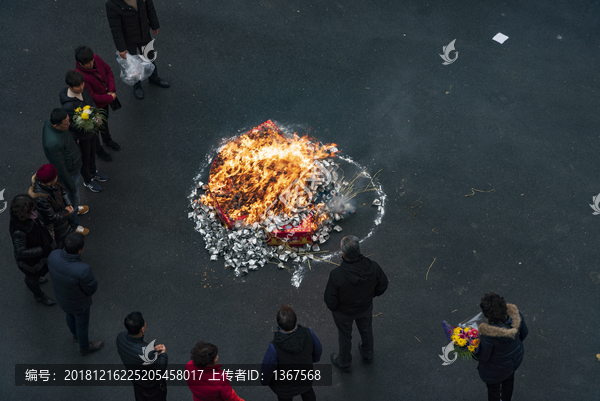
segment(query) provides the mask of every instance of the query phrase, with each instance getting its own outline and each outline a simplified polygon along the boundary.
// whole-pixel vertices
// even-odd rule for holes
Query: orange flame
[[[300,182],[304,183],[308,177],[306,173],[313,168],[315,160],[331,157],[336,153],[335,144],[323,145],[304,136],[300,138],[295,134],[287,139],[275,124],[269,120],[226,145],[216,157],[211,168],[207,193],[199,199],[203,204],[220,208],[229,220],[244,219],[247,224],[260,223],[268,211],[278,214],[283,213],[291,215],[290,210],[280,199],[280,195],[288,191],[290,204],[307,206],[309,209],[314,207],[303,191],[289,191]]]

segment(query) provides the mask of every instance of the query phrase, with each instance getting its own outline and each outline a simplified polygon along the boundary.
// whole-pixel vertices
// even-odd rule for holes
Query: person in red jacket
[[[75,50],[76,66],[75,70],[83,75],[86,87],[92,97],[98,108],[102,108],[106,113],[106,121],[101,131],[102,141],[109,147],[115,150],[120,150],[120,145],[113,140],[108,126],[109,106],[116,100],[116,88],[113,73],[111,67],[92,51],[92,49],[86,46],[80,46]],[[106,152],[100,143],[98,136],[96,136],[96,154],[105,161],[112,161],[112,156]]]
[[[186,364],[186,369],[188,377],[187,382],[192,393],[194,401],[245,401],[236,394],[231,385],[220,368],[222,365],[217,364],[219,359],[218,353],[218,349],[215,345],[201,341],[199,341],[191,351],[191,360]]]

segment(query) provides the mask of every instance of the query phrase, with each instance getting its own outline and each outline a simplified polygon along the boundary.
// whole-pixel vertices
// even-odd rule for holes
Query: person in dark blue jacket
[[[54,289],[56,300],[59,306],[66,314],[67,324],[73,336],[73,340],[79,342],[80,352],[84,356],[102,349],[104,344],[102,340],[89,342],[88,335],[90,311],[92,303],[92,295],[97,291],[98,281],[94,276],[89,265],[81,261],[81,255],[85,246],[84,237],[81,233],[73,232],[66,236],[64,243],[64,249],[58,249],[51,252],[48,258],[48,266]]]
[[[513,393],[515,371],[519,368],[523,360],[524,353],[523,340],[528,336],[528,329],[523,316],[515,305],[506,303],[504,298],[495,293],[491,292],[484,295],[480,304],[481,309],[489,322],[479,324],[480,344],[477,356],[479,363],[477,368],[481,379],[488,387],[488,401],[510,401]]]
[[[165,346],[162,344],[154,345],[155,339],[148,343],[144,341],[144,335],[146,332],[147,324],[140,312],[132,312],[124,319],[124,324],[127,331],[119,332],[116,342],[118,352],[123,363],[127,369],[136,370],[160,370],[164,373],[166,371],[168,363],[168,357]],[[133,379],[132,381],[136,401],[162,401],[166,400],[167,391],[166,380],[162,379],[154,380]],[[158,375],[151,372],[145,375],[150,378],[156,377]]]
[[[277,396],[279,401],[291,401],[294,396],[300,395],[303,401],[309,401],[316,400],[316,396],[312,387],[312,380],[298,380],[286,381],[277,376],[276,371],[279,375],[289,369],[304,370],[313,370],[313,363],[319,362],[322,352],[322,347],[320,341],[311,329],[297,324],[297,318],[293,308],[283,304],[276,315],[278,326],[273,339],[266,352],[261,367],[261,385],[268,385]]]

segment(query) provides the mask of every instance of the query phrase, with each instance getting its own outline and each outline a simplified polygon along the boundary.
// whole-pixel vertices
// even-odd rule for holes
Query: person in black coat
[[[29,190],[29,195],[34,201],[38,212],[44,225],[53,231],[57,246],[57,248],[62,248],[64,240],[69,233],[76,231],[85,234],[90,231],[80,226],[76,226],[72,219],[70,218],[73,211],[70,198],[67,192],[57,178],[58,173],[55,167],[51,164],[46,164],[40,167],[32,179],[32,184]]]
[[[89,342],[88,335],[90,311],[92,303],[92,295],[97,291],[98,281],[94,276],[89,265],[81,261],[81,255],[85,245],[84,236],[76,231],[66,236],[64,249],[57,249],[48,256],[48,266],[54,289],[55,296],[59,306],[66,314],[67,325],[73,336],[73,340],[78,342],[81,355],[86,356],[101,349],[104,344],[102,340]]]
[[[48,281],[44,276],[48,273],[47,258],[52,250],[52,238],[50,234],[42,224],[39,217],[35,211],[35,204],[32,198],[28,195],[24,194],[19,194],[12,200],[10,210],[10,222],[9,229],[13,244],[15,257],[17,265],[21,271],[25,274],[25,282],[28,288],[32,291],[37,302],[40,302],[47,306],[51,306],[57,303],[47,296],[40,288],[40,284]]]
[[[132,312],[125,318],[124,323],[127,330],[119,333],[116,342],[118,352],[123,363],[127,369],[138,370],[154,370],[159,369],[164,372],[167,368],[168,362],[168,357],[165,346],[162,344],[154,345],[154,340],[150,343],[144,342],[144,336],[147,326],[145,320],[140,312]],[[167,389],[166,386],[166,380],[160,379],[158,380],[132,380],[134,391],[136,401],[159,401],[166,400]]]
[[[106,5],[107,18],[110,27],[115,45],[121,58],[126,59],[126,54],[135,55],[151,42],[150,28],[155,36],[158,34],[160,26],[155,8],[152,0],[107,0]],[[149,80],[150,83],[167,89],[170,86],[168,82],[160,78],[157,71],[156,65],[153,61],[155,68]],[[139,99],[144,99],[144,93],[141,86],[141,82],[137,82],[134,86],[134,94]]]
[[[528,336],[528,329],[523,316],[514,304],[507,304],[504,298],[495,293],[491,292],[484,295],[480,304],[481,310],[489,321],[479,325],[480,341],[479,349],[477,356],[479,363],[477,368],[481,379],[488,387],[488,401],[510,401],[513,393],[515,371],[519,368],[523,360],[524,353],[523,340]]]
[[[313,370],[313,363],[319,362],[322,352],[322,347],[319,340],[311,329],[297,324],[297,318],[293,308],[283,304],[276,316],[278,326],[273,339],[264,357],[261,368],[261,385],[268,385],[277,396],[279,401],[291,401],[295,396],[300,395],[303,401],[317,400],[312,385],[312,380],[299,380],[289,381],[281,380],[281,377],[275,377],[275,371],[283,371],[291,369],[308,370]]]
[[[81,151],[81,157],[82,161],[81,174],[84,180],[84,186],[94,192],[99,192],[103,189],[97,182],[107,182],[108,176],[99,172],[96,167],[96,163],[95,156],[97,151],[96,146],[96,139],[97,131],[91,131],[87,132],[77,127],[73,122],[73,117],[77,108],[83,108],[87,106],[95,108],[96,104],[85,86],[84,76],[73,70],[69,70],[66,75],[65,82],[68,85],[59,92],[59,99],[63,109],[66,111],[70,118],[71,123],[69,129],[79,144]]]
[[[338,329],[339,347],[339,354],[333,353],[330,358],[333,364],[348,373],[351,369],[352,354],[351,356],[352,325],[355,320],[362,340],[359,344],[359,350],[363,359],[368,362],[372,361],[374,344],[372,325],[373,298],[381,295],[386,291],[388,284],[387,277],[379,265],[360,253],[359,239],[354,236],[345,236],[341,242],[341,247],[343,259],[341,265],[331,271],[324,295],[324,301],[326,305],[332,312],[334,321]]]

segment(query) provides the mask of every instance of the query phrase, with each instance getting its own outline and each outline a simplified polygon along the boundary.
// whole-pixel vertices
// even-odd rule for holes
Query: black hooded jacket
[[[338,311],[350,316],[359,315],[365,312],[372,304],[373,297],[382,295],[386,290],[388,285],[388,281],[387,277],[381,268],[377,263],[362,255],[358,259],[353,261],[343,260],[340,266],[331,271],[324,295],[324,301],[327,307],[332,311]]]
[[[298,330],[290,334],[274,333],[274,338],[272,342],[276,351],[278,360],[278,365],[277,369],[288,371],[295,370],[311,370],[313,366],[313,348],[314,344],[313,337],[309,329],[298,325]],[[282,398],[290,398],[302,394],[307,391],[312,387],[312,380],[296,380],[279,382],[275,380],[271,380],[269,386],[275,394]]]
[[[21,221],[15,216],[11,209],[10,214],[10,225],[9,227],[14,249],[14,254],[18,267],[25,272],[30,273],[35,273],[41,270],[46,263],[46,259],[52,250],[52,238],[50,234],[42,224],[39,217],[25,221]]]
[[[479,364],[477,368],[482,381],[489,384],[499,383],[511,376],[522,363],[524,354],[524,349],[522,341],[528,336],[528,329],[523,317],[516,305],[507,303],[507,313],[508,317],[506,321],[498,324],[485,323],[479,324],[480,342],[479,350],[477,357]]]
[[[153,370],[160,369],[164,372],[168,364],[168,356],[165,351],[157,355],[153,349],[144,351],[149,344],[144,341],[144,336],[138,337],[134,337],[128,334],[126,330],[118,334],[116,342],[118,352],[123,364],[129,369],[136,370]],[[144,387],[152,387],[160,385],[161,380],[132,380],[134,384]],[[140,356],[145,356],[148,360],[154,362],[144,365],[144,361]],[[155,376],[157,375],[146,374],[146,376]]]
[[[156,30],[160,27],[154,5],[152,0],[137,0],[137,10],[133,7],[129,5],[123,0],[107,0],[106,5],[107,18],[110,27],[115,45],[118,51],[122,52],[126,50],[131,54],[137,54],[137,47],[147,45],[151,40],[149,29]]]

